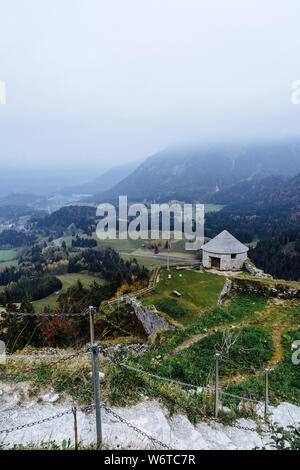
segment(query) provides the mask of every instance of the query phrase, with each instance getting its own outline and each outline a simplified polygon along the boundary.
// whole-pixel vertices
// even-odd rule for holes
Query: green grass
[[[106,282],[97,276],[93,275],[86,274],[80,273],[57,275],[56,277],[60,279],[63,285],[63,286],[59,293],[63,293],[70,287],[76,283],[79,279],[82,282],[83,286],[88,286],[95,281],[102,285]],[[54,293],[42,299],[33,302],[34,307],[36,312],[38,313],[43,311],[44,307],[49,306],[54,307],[58,298],[58,296]]]
[[[17,258],[19,250],[17,249],[11,249],[7,250],[0,250],[0,270],[6,268],[6,267],[17,266],[18,262]]]
[[[192,270],[178,271],[175,269],[171,269],[171,280],[167,280],[168,272],[163,270],[160,274],[160,280],[154,291],[149,295],[144,297],[142,301],[144,305],[155,305],[158,309],[162,302],[167,306],[168,301],[175,298],[173,292],[175,290],[182,294],[182,298],[176,298],[178,307],[182,306],[186,310],[186,315],[181,317],[180,323],[184,325],[188,325],[202,314],[207,309],[216,305],[220,293],[223,287],[225,281],[224,277],[204,272],[202,273]],[[162,310],[163,312],[169,314],[172,318],[172,313],[169,309],[169,312]]]
[[[274,351],[272,338],[270,334],[265,328],[245,327],[244,328],[235,330],[228,333],[232,338],[236,338],[236,342],[230,347],[229,352],[223,343],[224,339],[224,332],[219,332],[209,335],[177,354],[171,357],[166,355],[162,361],[155,366],[155,373],[201,386],[208,384],[211,379],[211,372],[215,366],[213,358],[215,353],[219,352],[226,357],[242,366],[260,368],[267,364]],[[233,377],[239,374],[240,370],[228,363],[220,362],[220,378],[227,377]]]
[[[269,374],[269,397],[271,404],[279,404],[280,402],[287,401],[296,405],[300,406],[300,367],[292,362],[292,355],[295,350],[291,350],[291,346],[293,342],[300,339],[300,332],[299,328],[295,330],[289,330],[282,338],[282,345],[284,349],[284,358],[276,366],[272,368]],[[263,399],[265,391],[265,375],[261,373],[251,377],[247,377],[238,384],[230,384],[226,389],[227,392],[241,396],[245,396],[250,389],[252,391],[253,397]],[[225,403],[231,407],[238,404],[237,400],[232,398],[230,399],[227,398]]]
[[[108,248],[113,248],[115,251],[120,252],[132,253],[138,249],[142,250],[145,248],[142,246],[152,239],[149,233],[149,239],[143,239],[133,240],[129,238],[126,240],[115,239],[99,240],[95,232],[92,236],[93,237],[89,237],[84,234],[80,234],[81,238],[92,238],[96,240],[98,244],[98,247]],[[172,253],[182,253],[182,256],[187,255],[191,256],[191,251],[186,251],[185,248],[186,241],[183,236],[182,240],[174,240],[172,234]],[[72,241],[76,238],[71,236],[66,236],[61,239],[61,242],[65,240],[67,247],[71,247]],[[159,250],[160,253],[165,253],[169,250],[164,247],[166,240],[163,240],[163,246]],[[149,255],[149,251],[146,247],[145,252]]]
[[[8,250],[0,250],[0,262],[5,261],[9,261],[15,258],[18,254],[18,249],[12,249]]]
[[[205,213],[214,212],[218,212],[225,207],[224,205],[212,204],[205,204]]]
[[[141,247],[144,242],[143,240],[130,240],[132,239],[122,240],[117,239],[113,240],[109,239],[105,240],[99,240],[96,234],[97,233],[93,233],[92,237],[88,237],[88,236],[84,234],[80,234],[80,238],[91,238],[97,241],[99,247],[108,248],[108,247],[112,248],[117,251],[125,251],[130,253]],[[67,246],[71,248],[72,239],[73,241],[77,237],[67,236],[62,238],[61,242],[65,241]]]
[[[209,309],[202,314],[200,318],[196,319],[193,323],[183,330],[173,330],[163,331],[160,335],[162,343],[168,350],[172,350],[196,335],[204,334],[214,327],[237,325],[242,320],[253,319],[254,312],[263,312],[268,300],[264,297],[254,297],[243,295],[238,295],[232,299],[228,305],[219,306]]]
[[[183,325],[189,321],[190,315],[190,308],[185,305],[175,298],[165,298],[160,301],[156,302],[156,307],[158,310],[163,312],[175,320],[182,323]]]

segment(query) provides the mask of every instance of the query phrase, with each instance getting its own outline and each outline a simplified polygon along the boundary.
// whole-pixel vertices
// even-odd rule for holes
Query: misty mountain
[[[107,171],[101,175],[95,178],[84,184],[69,187],[65,188],[60,191],[61,194],[97,194],[104,191],[108,190],[117,184],[122,180],[134,171],[138,166],[141,162],[134,162],[115,167]]]
[[[264,142],[248,144],[231,144],[204,146],[184,146],[167,149],[150,157],[134,171],[111,189],[95,196],[96,202],[115,201],[119,195],[127,195],[130,201],[147,201],[166,202],[170,200],[209,202],[213,195],[242,181],[265,178],[269,176],[293,176],[300,172],[300,141],[294,140],[272,142]]]

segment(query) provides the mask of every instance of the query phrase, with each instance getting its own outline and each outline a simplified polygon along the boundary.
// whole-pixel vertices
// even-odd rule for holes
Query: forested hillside
[[[270,239],[259,241],[256,247],[249,251],[249,256],[254,263],[260,268],[278,278],[299,281],[300,279],[300,225],[296,229],[291,230],[278,233]]]
[[[256,239],[269,238],[278,230],[282,231],[288,229],[292,229],[300,224],[300,174],[293,178],[273,177],[261,180],[256,180],[240,183],[217,194],[210,200],[218,203],[222,200],[226,205],[220,212],[206,215],[206,236],[216,236],[221,230],[226,229],[243,242],[251,242]]]
[[[95,222],[96,210],[94,207],[86,206],[77,206],[66,206],[38,220],[34,219],[31,220],[31,224],[39,230],[43,231],[47,236],[51,233],[57,236],[62,236],[66,229],[70,228],[72,225],[71,231],[75,231],[77,229],[82,229],[84,232],[89,233],[95,229]]]

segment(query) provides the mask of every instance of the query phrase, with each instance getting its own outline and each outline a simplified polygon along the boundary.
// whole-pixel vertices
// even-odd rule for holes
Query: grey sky
[[[299,0],[50,0],[0,0],[0,79],[6,82],[6,105],[0,105],[0,161],[2,166],[91,166],[99,168],[143,158],[171,144],[192,139],[211,138],[218,140],[244,137],[300,135],[300,106],[291,105],[292,82],[300,78],[300,4]]]

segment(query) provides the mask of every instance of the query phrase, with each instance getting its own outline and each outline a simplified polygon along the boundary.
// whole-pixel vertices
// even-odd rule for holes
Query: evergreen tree
[[[5,287],[4,296],[4,306],[7,312],[17,312],[18,310],[18,309],[16,305],[13,301],[13,299],[10,290],[8,286]]]
[[[26,293],[24,298],[22,302],[20,307],[20,311],[26,313],[35,313],[34,307],[33,306],[31,302],[31,298],[30,298],[27,290],[26,289]]]

